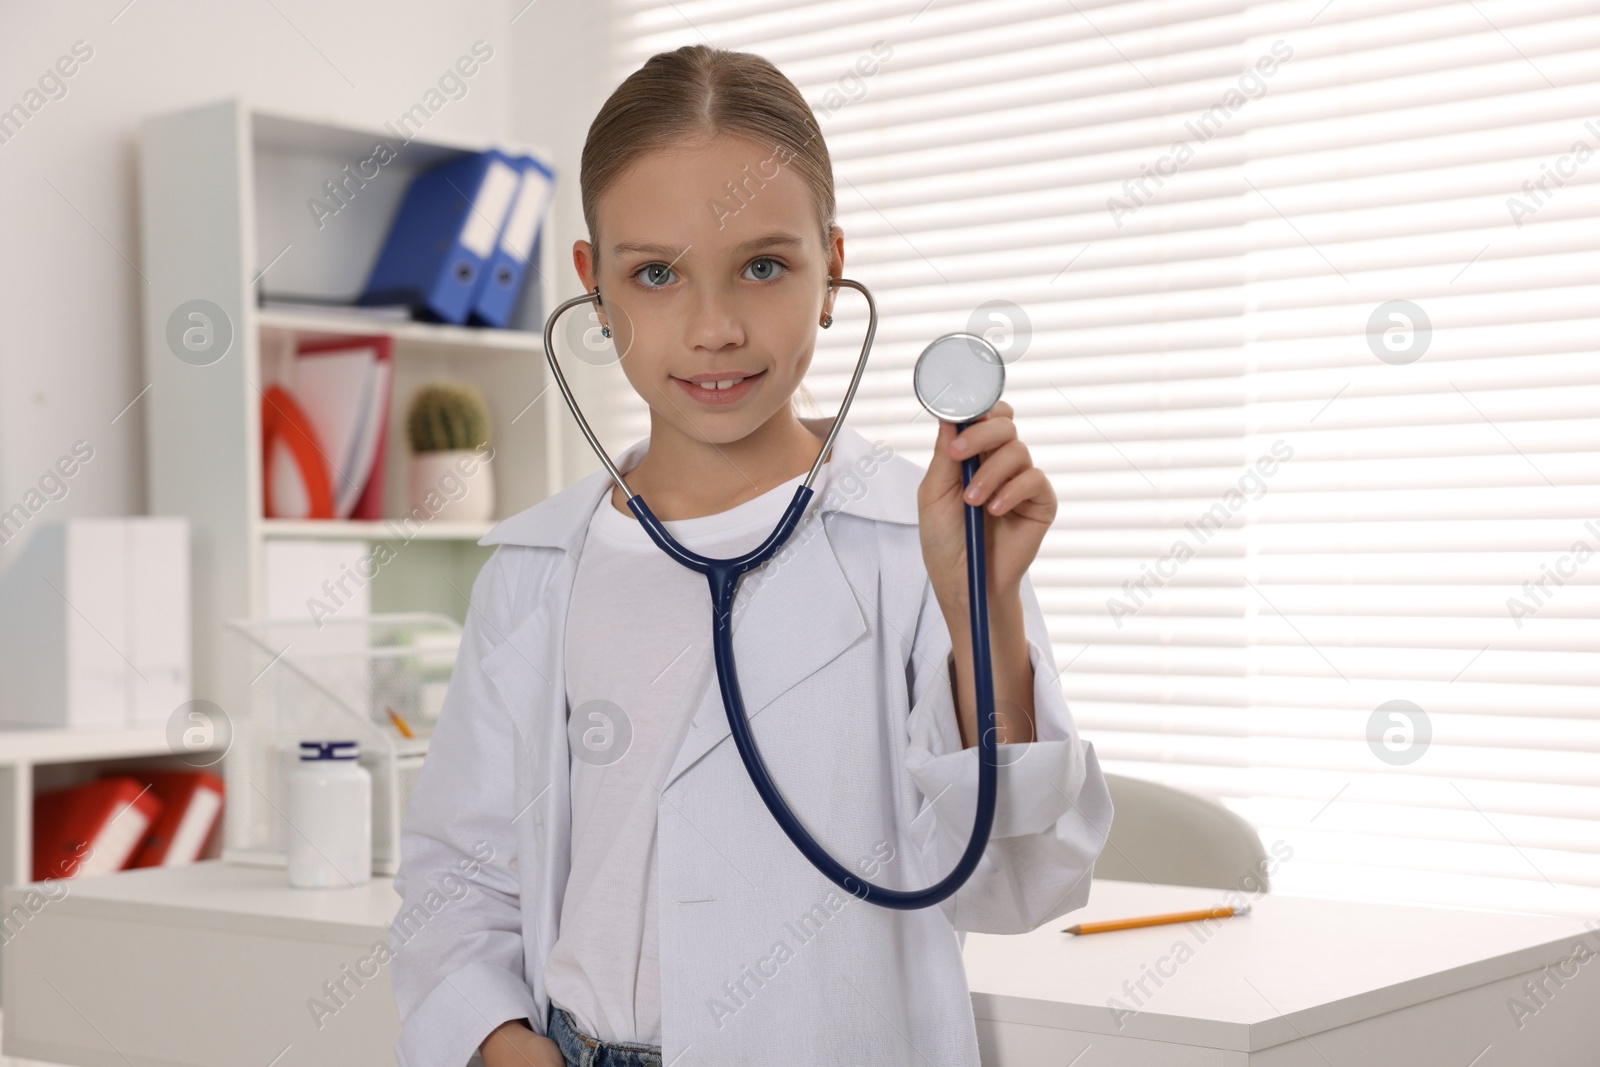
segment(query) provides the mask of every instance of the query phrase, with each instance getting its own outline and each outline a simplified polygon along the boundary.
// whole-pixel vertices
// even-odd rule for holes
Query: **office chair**
[[[1244,890],[1253,893],[1269,889],[1267,852],[1250,823],[1215,800],[1151,781],[1111,774],[1105,774],[1115,813],[1108,837],[1094,870],[1095,878]]]

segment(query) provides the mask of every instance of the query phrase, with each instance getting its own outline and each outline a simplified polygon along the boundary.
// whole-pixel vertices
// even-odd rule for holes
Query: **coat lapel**
[[[759,741],[761,711],[799,682],[829,664],[868,631],[857,599],[832,549],[817,513],[810,508],[783,550],[758,569],[745,574],[735,601],[733,636],[737,682],[746,714]],[[713,666],[708,685],[662,789],[667,787],[732,733]],[[704,635],[709,647],[711,624],[709,585],[706,593]]]

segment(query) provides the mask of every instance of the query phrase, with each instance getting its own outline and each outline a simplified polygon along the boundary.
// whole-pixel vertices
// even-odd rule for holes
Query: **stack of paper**
[[[324,301],[301,297],[276,297],[263,294],[258,303],[263,310],[283,312],[298,315],[341,317],[356,317],[382,321],[410,321],[412,316],[410,307],[405,304],[361,306],[344,301]]]

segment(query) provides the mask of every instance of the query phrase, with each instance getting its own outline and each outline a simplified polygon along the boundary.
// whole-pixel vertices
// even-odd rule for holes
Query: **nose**
[[[686,325],[686,340],[690,347],[713,352],[742,346],[747,341],[737,295],[732,286],[703,286],[696,294],[691,306],[689,321]]]

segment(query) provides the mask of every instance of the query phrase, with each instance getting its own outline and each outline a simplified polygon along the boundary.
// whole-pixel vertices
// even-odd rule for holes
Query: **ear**
[[[837,224],[830,228],[828,247],[828,259],[827,275],[829,279],[842,277],[844,264],[843,231]],[[820,320],[832,316],[837,289],[831,285],[826,287]]]
[[[586,290],[591,290],[596,286],[594,256],[593,246],[586,240],[576,240],[573,247],[573,259],[576,270]]]
[[[574,265],[586,290],[595,291],[598,295],[598,283],[593,247],[588,241],[580,239],[574,243],[573,250]],[[597,312],[602,326],[609,326],[604,314],[603,302],[597,301]]]

